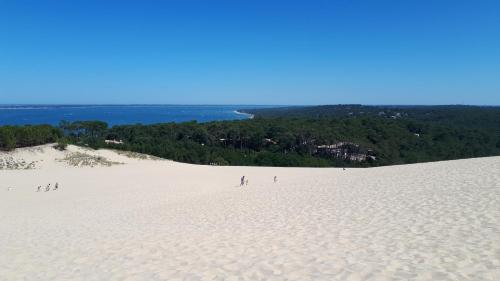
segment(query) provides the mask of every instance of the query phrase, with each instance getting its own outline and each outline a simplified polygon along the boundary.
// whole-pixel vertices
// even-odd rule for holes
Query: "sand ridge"
[[[61,153],[44,146],[40,151],[28,152],[21,150],[11,155],[30,161],[43,158],[43,164],[32,170],[0,170],[0,280],[499,280],[500,273],[500,157],[494,157],[365,169],[328,169],[200,166],[141,158],[132,158],[107,150],[85,152],[124,164],[108,166],[76,167],[54,160],[61,158]],[[36,185],[58,181],[61,190],[35,193]],[[241,188],[237,185],[242,174],[249,178],[249,186]],[[7,191],[4,186],[14,186],[15,190]],[[70,146],[69,153],[81,149]],[[279,183],[272,183],[276,174]]]

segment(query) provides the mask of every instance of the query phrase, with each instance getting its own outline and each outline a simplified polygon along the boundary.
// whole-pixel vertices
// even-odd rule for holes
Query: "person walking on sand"
[[[247,180],[246,178],[245,185],[248,186],[249,180],[248,182],[248,178]]]
[[[41,188],[40,184],[37,188],[37,192],[40,192]]]
[[[240,182],[240,186],[244,186],[245,180],[245,176],[242,176]]]
[[[56,183],[53,190],[58,190],[58,186],[59,188],[57,181]]]
[[[274,183],[277,183],[277,176],[274,176]]]
[[[45,192],[46,192],[50,191],[50,188],[51,184],[49,183],[46,187]]]

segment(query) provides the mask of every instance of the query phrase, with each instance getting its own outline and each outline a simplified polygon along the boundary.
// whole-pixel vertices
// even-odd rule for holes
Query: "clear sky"
[[[327,104],[350,103],[375,104],[467,104],[500,105],[500,0],[474,0],[466,1],[427,0],[389,1],[380,0],[360,1],[274,1],[242,0],[220,1],[88,1],[0,0],[0,103],[119,103],[208,104]]]

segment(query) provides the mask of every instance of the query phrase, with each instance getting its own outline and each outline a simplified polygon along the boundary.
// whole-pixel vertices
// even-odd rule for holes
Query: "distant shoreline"
[[[236,110],[232,111],[236,114],[240,115],[244,115],[248,117],[248,119],[252,119],[256,116],[253,114],[247,113]]]

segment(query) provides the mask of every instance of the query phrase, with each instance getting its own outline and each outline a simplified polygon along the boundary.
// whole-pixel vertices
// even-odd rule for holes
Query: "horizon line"
[[[363,106],[418,106],[422,107],[429,106],[427,107],[438,106],[465,106],[488,107],[499,107],[500,104],[463,104],[459,103],[439,104],[373,104],[351,103],[336,103],[314,104],[202,104],[193,104],[185,103],[187,104],[167,103],[94,103],[0,103],[0,106],[266,106],[289,107],[305,107],[328,106],[360,105]]]

